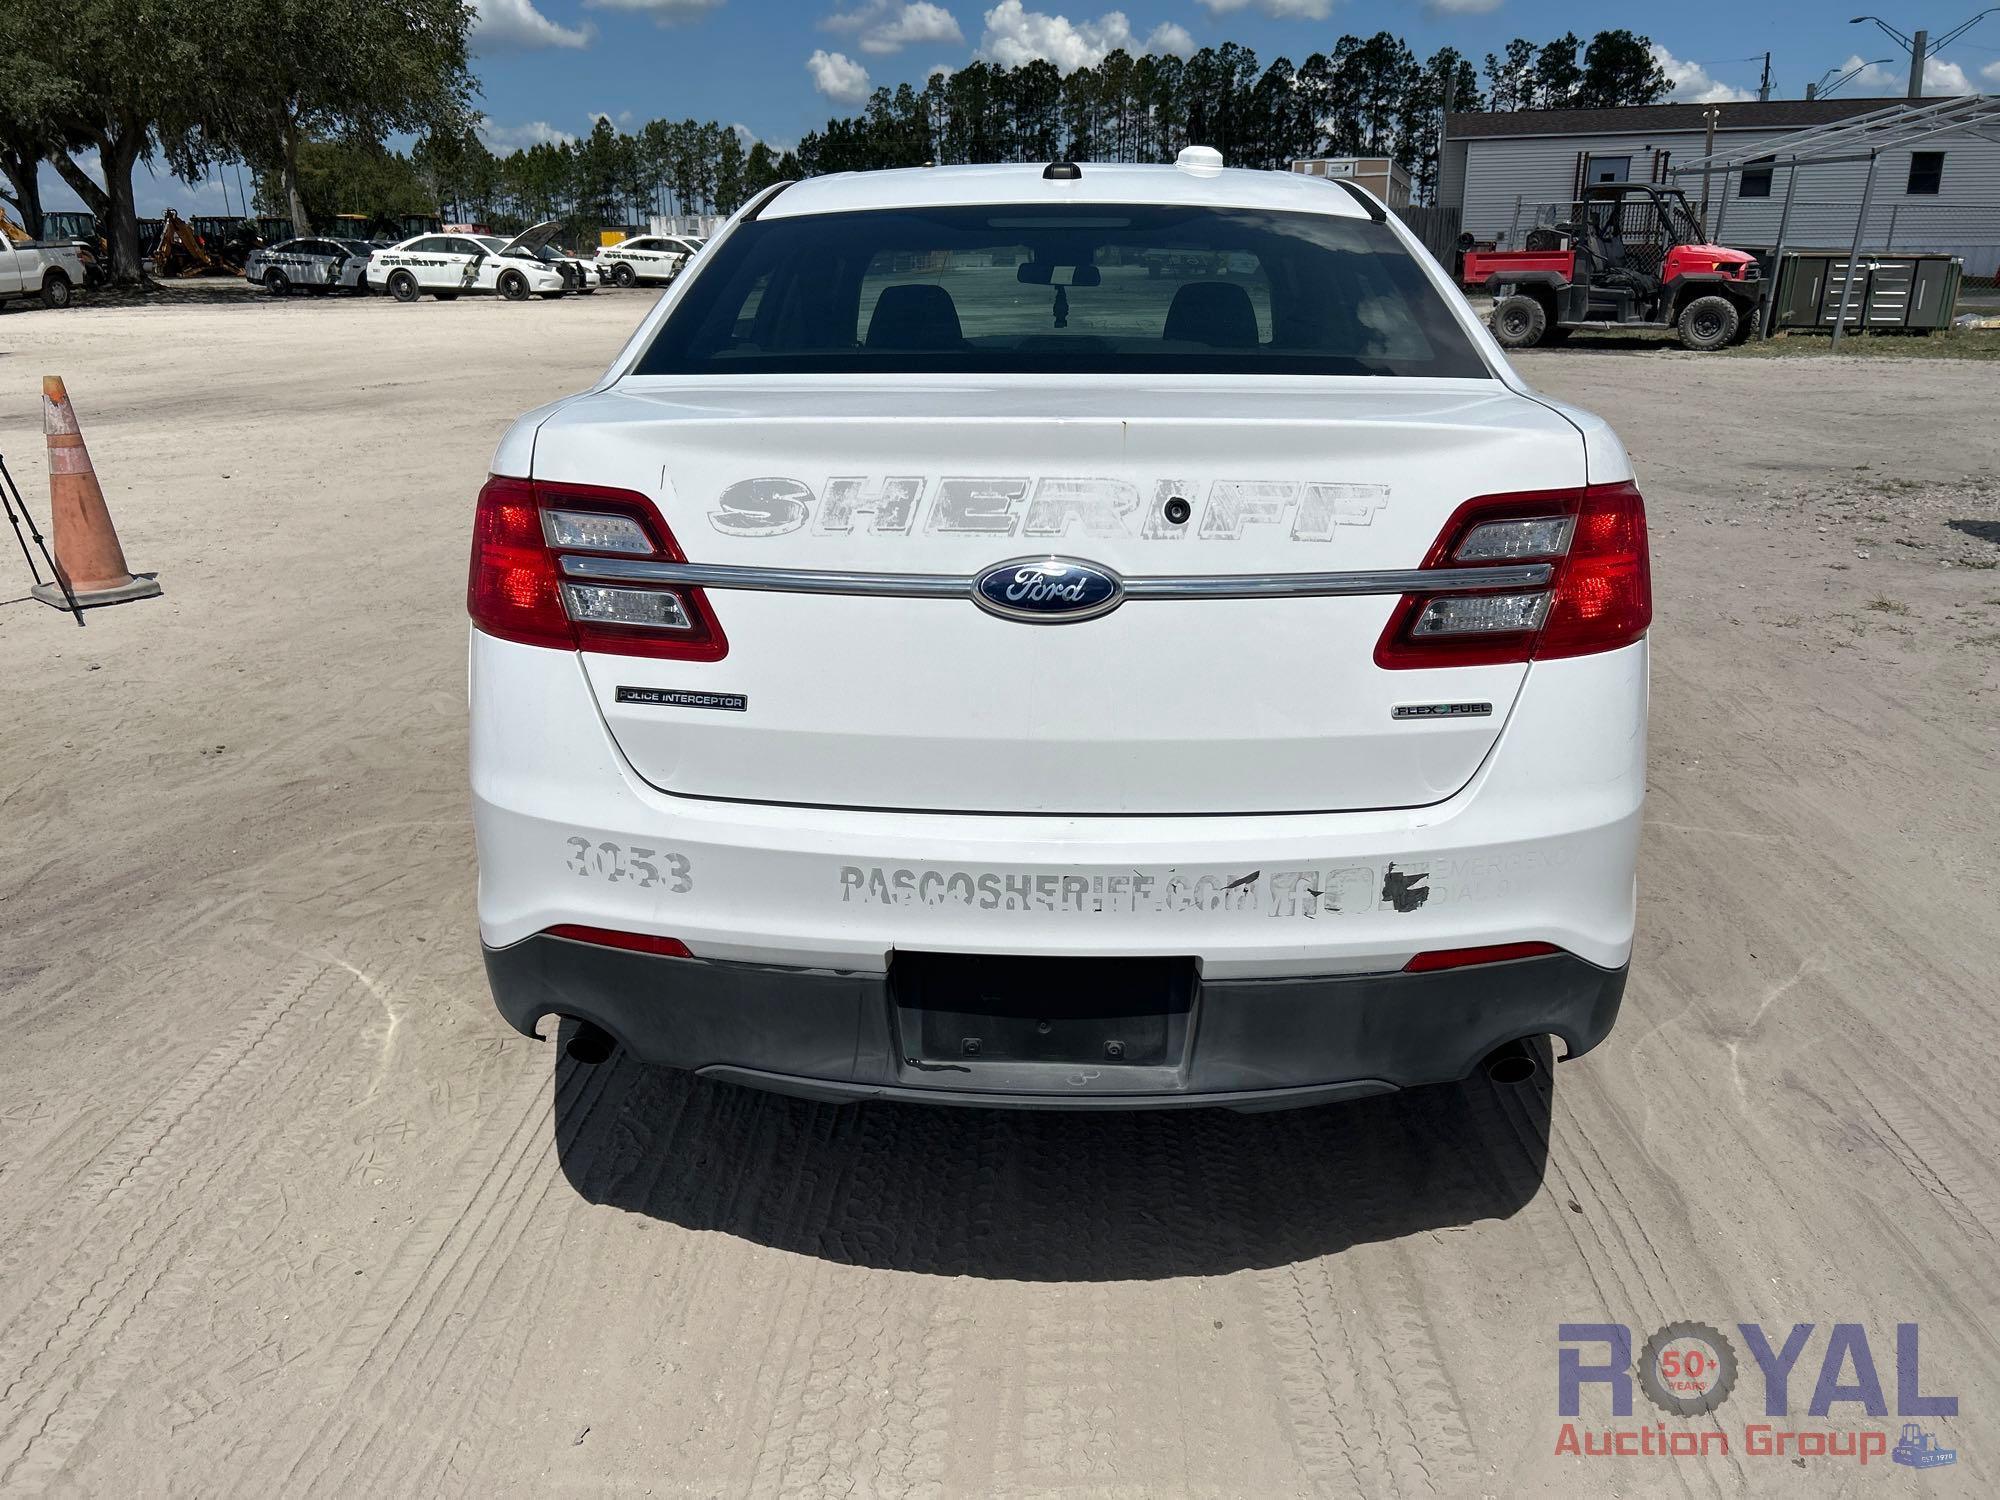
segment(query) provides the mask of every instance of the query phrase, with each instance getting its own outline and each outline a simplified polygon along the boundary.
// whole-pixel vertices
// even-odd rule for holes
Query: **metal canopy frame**
[[[1735,146],[1669,168],[1672,176],[1719,169],[1738,170],[1753,160],[1759,167],[1796,166],[1865,160],[1879,151],[1905,148],[1937,135],[1964,131],[1984,135],[1987,128],[2000,129],[2000,96],[1969,95],[1934,102],[1899,104],[1814,128]],[[1987,139],[2000,140],[2000,135],[1986,135]]]
[[[1803,131],[1734,146],[1670,168],[1669,177],[1723,170],[1722,192],[1714,232],[1718,236],[1728,200],[1728,179],[1753,164],[1760,170],[1786,169],[1787,184],[1773,256],[1773,273],[1759,333],[1768,338],[1776,317],[1776,290],[1799,175],[1801,168],[1866,161],[1868,169],[1844,275],[1841,303],[1832,331],[1832,348],[1839,348],[1853,294],[1856,267],[1872,201],[1881,152],[1908,148],[1947,134],[1968,134],[2000,144],[2000,96],[1968,95],[1938,101],[1894,105]]]

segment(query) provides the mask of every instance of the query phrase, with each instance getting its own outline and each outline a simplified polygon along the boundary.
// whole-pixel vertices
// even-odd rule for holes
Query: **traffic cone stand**
[[[42,385],[56,570],[80,607],[100,606],[156,596],[163,592],[155,576],[133,574],[128,567],[62,379],[48,375]],[[58,584],[45,584],[32,590],[36,598],[61,609],[70,607]]]

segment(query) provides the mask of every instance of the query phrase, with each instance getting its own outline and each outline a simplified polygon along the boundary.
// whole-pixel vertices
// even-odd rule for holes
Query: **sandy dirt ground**
[[[160,572],[167,595],[74,624],[32,602],[0,609],[0,1492],[289,1495],[550,1493],[1084,1495],[1991,1494],[2000,1483],[2000,879],[1999,366],[1732,360],[1577,345],[1524,360],[1532,380],[1609,415],[1633,448],[1654,519],[1657,594],[1652,770],[1639,943],[1618,1031],[1546,1087],[1469,1086],[1286,1115],[1070,1116],[811,1106],[615,1062],[587,1070],[508,1030],[489,1007],[476,942],[464,760],[464,566],[471,504],[494,440],[515,412],[592,380],[651,299],[612,293],[554,304],[196,301],[0,316],[0,450],[45,515],[37,377],[65,374],[134,565]],[[1586,1459],[1556,1453],[1558,1325],[1715,1323],[1736,1341],[1743,1384],[1714,1418],[1668,1425],[1729,1435],[1727,1457]],[[1738,1323],[1814,1324],[1778,1428],[1896,1431],[1895,1325],[1919,1323],[1923,1393],[1957,1395],[1959,1414],[1925,1421],[1958,1463],[1932,1471],[1744,1451],[1746,1425],[1767,1419]],[[1835,1324],[1864,1325],[1890,1412],[1804,1413]],[[1652,1428],[1652,1407],[1617,1422],[1593,1389],[1581,1427]]]

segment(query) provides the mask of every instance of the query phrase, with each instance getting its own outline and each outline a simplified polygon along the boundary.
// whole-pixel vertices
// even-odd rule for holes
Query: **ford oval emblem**
[[[1047,624],[1069,623],[1099,617],[1116,608],[1124,598],[1124,584],[1117,574],[1105,567],[1074,558],[1043,556],[1011,559],[983,570],[973,581],[973,599],[984,611],[999,617],[1028,623]]]

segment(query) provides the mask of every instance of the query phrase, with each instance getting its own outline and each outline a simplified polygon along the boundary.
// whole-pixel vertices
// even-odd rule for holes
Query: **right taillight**
[[[1626,482],[1576,489],[1483,496],[1466,502],[1451,517],[1422,565],[1425,570],[1450,569],[1459,576],[1450,588],[1404,594],[1378,642],[1373,659],[1385,669],[1482,665],[1574,656],[1619,648],[1644,636],[1651,619],[1650,574],[1643,502],[1634,484]],[[1543,584],[1486,587],[1464,581],[1467,570],[1544,564],[1550,574]]]
[[[634,492],[493,475],[478,495],[468,586],[468,613],[479,630],[510,641],[557,649],[708,662],[726,655],[727,641],[702,591],[682,585],[633,580],[610,584],[564,576],[563,557],[615,557],[684,562],[676,541],[651,502]]]

